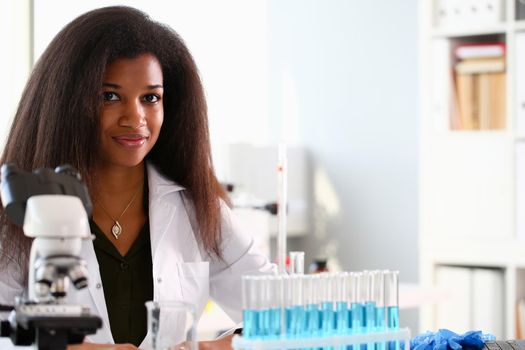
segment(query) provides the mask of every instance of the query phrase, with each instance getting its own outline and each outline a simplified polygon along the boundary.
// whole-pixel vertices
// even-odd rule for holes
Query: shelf
[[[450,3],[444,0],[425,0],[421,20],[422,39],[421,64],[422,117],[420,163],[420,276],[422,287],[433,288],[445,274],[453,278],[455,268],[468,270],[478,277],[490,275],[491,270],[497,270],[499,281],[497,285],[488,283],[482,299],[462,300],[457,310],[449,309],[445,302],[420,309],[420,331],[436,328],[438,324],[470,329],[481,328],[490,333],[492,329],[502,338],[516,338],[516,300],[525,297],[525,218],[522,211],[525,204],[525,181],[517,181],[525,176],[525,84],[521,78],[525,73],[525,19],[516,19],[518,0],[480,0],[478,4],[491,4],[505,20],[489,23],[481,17],[453,22],[451,18],[440,27],[435,26],[439,6]],[[476,64],[475,59],[458,57],[456,49],[464,44],[502,42],[506,44],[504,70],[500,62],[491,66],[487,59],[485,68]],[[488,313],[474,317],[473,311],[486,310],[484,300],[490,299],[492,294],[504,299],[497,312],[498,322]],[[457,127],[488,126],[499,129],[483,130],[451,130],[451,126]],[[453,0],[450,6],[465,6],[465,1]],[[443,316],[438,323],[438,315]]]
[[[506,268],[511,267],[525,268],[525,240],[511,239],[499,239],[496,237],[488,239],[479,240],[475,240],[467,238],[454,239],[452,243],[450,238],[427,238],[422,249],[426,249],[430,252],[426,255],[430,257],[434,264],[446,265],[469,266],[483,267]]]
[[[464,130],[459,129],[455,130],[450,130],[450,129],[445,132],[452,137],[457,137],[480,138],[484,138],[488,140],[492,140],[505,138],[509,135],[509,131],[505,129],[488,129]]]
[[[525,31],[525,20],[519,20],[514,23],[514,30],[517,31]]]
[[[437,38],[449,38],[464,37],[477,36],[497,34],[505,34],[507,30],[507,25],[504,23],[500,24],[486,27],[478,28],[436,28],[431,32],[432,37]]]

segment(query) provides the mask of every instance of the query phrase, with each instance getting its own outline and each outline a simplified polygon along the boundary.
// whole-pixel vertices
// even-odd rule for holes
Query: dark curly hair
[[[167,26],[154,21],[146,14],[136,9],[123,6],[99,8],[79,16],[60,31],[37,62],[23,93],[0,161],[13,163],[23,169],[30,170],[42,167],[54,167],[67,163],[77,168],[90,188],[94,183],[93,173],[96,149],[98,149],[100,93],[106,68],[111,62],[119,58],[134,58],[142,54],[149,53],[156,56],[162,66],[164,91],[164,121],[157,142],[146,158],[165,176],[186,188],[195,210],[200,242],[208,253],[220,257],[219,243],[221,238],[220,221],[220,198],[227,200],[226,195],[214,174],[211,156],[205,96],[197,67],[186,45],[176,32]],[[0,209],[0,241],[2,245],[0,263],[4,264],[15,258],[22,264],[26,262],[31,242],[19,229],[7,221],[4,211]]]

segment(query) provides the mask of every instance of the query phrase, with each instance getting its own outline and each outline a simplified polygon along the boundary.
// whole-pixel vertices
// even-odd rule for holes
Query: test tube
[[[376,327],[376,303],[374,295],[376,288],[377,280],[377,276],[380,275],[379,271],[363,271],[365,278],[365,282],[366,284],[364,294],[365,292],[365,327],[367,332],[373,332]]]
[[[398,279],[399,271],[385,271],[384,275],[385,281],[385,300],[387,316],[387,328],[391,330],[395,330],[399,329],[399,314],[398,291]],[[388,343],[388,350],[399,350],[399,341],[392,341]]]
[[[295,337],[302,336],[305,322],[304,304],[303,295],[303,276],[299,275],[292,275],[290,277],[292,297],[292,306],[290,314],[291,318],[288,336]]]
[[[377,271],[376,280],[373,297],[376,304],[376,328],[378,332],[382,332],[386,331],[386,323],[387,316],[385,302],[385,273],[388,273],[387,269],[386,271]],[[377,342],[376,345],[376,350],[386,350],[387,342]]]
[[[320,307],[321,311],[321,323],[320,327],[321,331],[321,335],[325,336],[330,335],[333,333],[335,327],[334,300],[333,285],[334,287],[333,278],[333,274],[329,273],[321,273],[319,280],[319,286],[321,303]]]
[[[398,290],[398,279],[399,271],[387,271],[385,274],[385,302],[387,309],[387,327],[391,329],[399,329],[399,313]]]
[[[256,282],[256,277],[252,276],[242,276],[241,280],[242,282],[242,292],[243,314],[243,336],[250,339],[256,338],[258,335],[258,324],[257,326],[259,308],[258,293]]]
[[[270,320],[270,311],[269,288],[269,276],[257,276],[256,279],[256,285],[257,285],[260,303],[260,308],[258,314],[258,333],[260,337],[265,338],[269,336],[271,318]]]
[[[377,276],[380,275],[380,271],[366,271],[365,269],[364,273],[366,286],[364,291],[366,295],[365,298],[365,331],[369,333],[376,331],[376,304],[375,297],[376,287],[378,280]],[[375,343],[366,343],[366,350],[375,350]]]
[[[320,327],[319,296],[319,275],[305,275],[303,280],[304,284],[304,291],[305,310],[306,316],[304,334],[311,336],[317,336],[319,332]]]
[[[292,324],[293,298],[291,275],[281,275],[282,283],[282,291],[283,301],[282,305],[284,311],[282,325],[281,334],[289,335],[292,330]]]
[[[280,276],[271,276],[268,281],[267,292],[268,301],[269,309],[269,323],[268,336],[271,338],[276,338],[280,336],[281,332],[281,316],[282,312],[281,308],[282,302],[282,285],[281,287],[282,279]]]
[[[290,274],[294,274],[303,275],[304,273],[304,257],[305,253],[301,251],[293,251],[289,253],[290,259]]]
[[[378,331],[382,331],[386,330],[386,317],[385,294],[385,275],[384,271],[377,271],[375,275],[375,279],[376,279],[374,287],[373,298],[376,305],[376,328]]]
[[[348,294],[348,280],[349,276],[347,272],[341,272],[334,276],[335,288],[335,312],[336,334],[344,334],[348,333],[349,329],[348,302],[347,298]]]
[[[364,307],[363,303],[362,290],[364,281],[363,272],[351,272],[350,276],[351,284],[350,282],[351,288],[351,306],[352,324],[351,322],[352,329],[352,333],[362,333],[364,329]],[[354,347],[354,349],[358,349],[358,347]]]

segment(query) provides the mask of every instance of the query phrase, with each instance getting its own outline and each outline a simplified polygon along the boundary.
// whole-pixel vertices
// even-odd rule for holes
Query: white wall
[[[336,253],[343,268],[400,268],[402,279],[412,281],[417,280],[416,256],[417,238],[417,166],[418,132],[417,51],[417,2],[404,0],[378,2],[337,0],[323,1],[289,0],[271,3],[269,10],[270,48],[270,124],[277,127],[274,140],[283,135],[291,140],[307,146],[312,152],[312,175],[314,182],[314,198],[326,227],[314,227],[315,235],[309,238],[307,246],[316,250]],[[282,120],[287,120],[279,133]]]
[[[16,111],[17,103],[20,97],[30,72],[32,58],[31,35],[32,28],[31,21],[31,11],[30,0],[9,0],[2,3],[0,10],[0,32],[2,39],[2,48],[0,56],[0,121],[0,150],[3,146],[3,144],[9,130],[9,125]]]
[[[319,1],[290,0],[270,2],[269,10],[270,96],[270,124],[277,128],[272,136],[276,142],[281,137],[305,145],[311,152],[311,176],[313,184],[312,202],[314,209],[311,234],[299,244],[312,259],[315,254],[332,256],[342,268],[349,270],[384,268],[399,269],[401,282],[414,282],[418,281],[417,254],[418,245],[417,160],[418,149],[417,32],[417,0],[373,1],[349,1],[341,0]],[[415,332],[415,317],[406,313],[401,317]]]

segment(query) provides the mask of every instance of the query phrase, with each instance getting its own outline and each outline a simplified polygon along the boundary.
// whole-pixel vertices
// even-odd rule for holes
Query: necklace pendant
[[[111,232],[117,240],[122,232],[122,228],[119,222],[117,221],[115,221],[115,222],[111,229]]]

